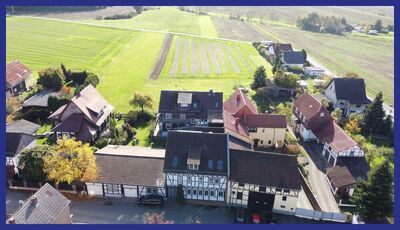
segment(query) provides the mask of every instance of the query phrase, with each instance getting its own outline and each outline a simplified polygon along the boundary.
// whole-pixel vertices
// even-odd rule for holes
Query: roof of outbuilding
[[[6,133],[6,156],[9,157],[13,157],[17,155],[21,152],[34,141],[35,141],[35,137],[31,135],[22,133]]]
[[[24,80],[32,74],[32,71],[27,68],[27,67],[17,60],[14,61],[6,65],[6,80],[7,84],[12,85],[14,85]]]
[[[6,133],[23,133],[31,135],[32,134],[36,132],[41,126],[35,123],[22,119],[21,120],[17,120],[6,126]]]
[[[28,199],[24,203],[21,208],[17,211],[8,219],[7,223],[9,223],[11,219],[14,219],[15,224],[52,224],[56,219],[63,211],[63,210],[69,206],[70,202],[67,198],[49,184],[47,183]],[[32,197],[36,197],[36,201],[33,201]]]
[[[153,156],[151,148],[142,148],[135,150],[131,149],[133,154],[129,154],[130,149],[121,148],[121,153],[118,153],[118,150],[113,150],[109,151],[105,149],[95,153],[97,166],[99,171],[96,182],[117,184],[136,185],[163,187],[164,185],[164,179],[163,168],[164,158],[162,157]],[[145,156],[147,151],[149,151],[149,156]],[[138,152],[142,152],[142,154],[138,154]]]
[[[28,99],[22,104],[22,107],[47,107],[48,105],[48,100],[49,96],[55,96],[55,97],[61,94],[60,92],[54,92],[53,90],[47,89],[45,89],[41,91],[32,96]]]
[[[230,170],[231,172],[230,179],[236,182],[252,184],[264,186],[271,186],[279,188],[301,190],[301,180],[297,164],[297,160],[295,156],[276,153],[261,152],[245,150],[230,149]]]
[[[206,133],[191,131],[169,131],[168,135],[164,165],[164,171],[188,171],[187,166],[187,161],[190,151],[200,151],[200,162],[198,171],[191,170],[190,173],[202,173],[226,175],[227,173],[227,162],[228,142],[227,134],[215,133]],[[222,170],[217,168],[217,162],[222,160],[223,164]],[[209,169],[208,164],[211,159],[213,163],[213,167]],[[173,160],[177,158],[177,164],[175,168]]]
[[[283,53],[283,60],[285,64],[303,64],[307,61],[306,60],[302,51],[287,51]]]
[[[371,101],[367,98],[366,94],[365,85],[364,79],[360,78],[351,78],[345,77],[347,78],[333,78],[329,84],[328,83],[328,87],[333,82],[335,86],[336,99],[341,100],[347,100],[352,103],[367,104]]]
[[[356,180],[354,178],[351,174],[347,167],[334,166],[336,167],[327,168],[327,175],[329,179],[331,179],[333,184],[338,188],[356,184]]]
[[[286,128],[287,126],[286,117],[285,115],[271,114],[252,114],[250,115],[246,115],[243,120],[244,124],[250,127],[273,128]]]

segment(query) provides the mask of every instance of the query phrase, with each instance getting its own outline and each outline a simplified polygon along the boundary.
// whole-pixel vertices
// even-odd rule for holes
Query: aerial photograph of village
[[[6,13],[6,224],[377,224],[394,224],[394,10],[391,6],[70,6],[6,6]]]

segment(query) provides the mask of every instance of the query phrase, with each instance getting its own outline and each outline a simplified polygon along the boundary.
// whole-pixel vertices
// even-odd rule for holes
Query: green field
[[[92,71],[100,75],[100,84],[96,87],[100,92],[115,108],[119,112],[126,112],[131,109],[128,102],[133,92],[139,92],[151,95],[154,100],[154,111],[158,108],[160,90],[166,89],[207,90],[212,89],[224,92],[225,99],[233,92],[235,85],[249,86],[255,68],[263,64],[271,75],[271,67],[257,52],[250,44],[219,41],[212,39],[196,38],[184,36],[175,36],[163,70],[159,79],[155,80],[149,80],[149,74],[161,49],[165,34],[135,31],[122,29],[105,28],[54,21],[19,17],[7,17],[7,63],[15,58],[20,60],[35,72],[41,69],[51,66],[58,66],[62,61],[68,68]],[[207,49],[203,58],[196,53],[189,52],[185,55],[191,59],[186,59],[188,74],[181,74],[180,69],[173,75],[169,75],[174,59],[177,39],[182,39],[191,44],[196,43],[200,48],[203,43],[212,47],[221,47],[221,52],[216,54],[212,49]],[[200,71],[200,64],[197,68],[197,72],[193,70],[192,58],[209,62],[209,73],[205,74]],[[178,68],[182,67],[184,56],[182,48],[177,58]],[[216,64],[221,70],[217,70]]]
[[[374,97],[379,91],[383,91],[385,103],[393,105],[394,99],[394,36],[376,36],[354,33],[350,35],[340,36],[328,34],[310,32],[301,30],[295,27],[291,27],[279,25],[253,23],[252,26],[268,38],[281,42],[286,42],[291,43],[298,50],[305,49],[310,56],[334,72],[335,74],[340,76],[349,71],[355,71],[366,81],[367,93],[370,97]]]
[[[200,15],[192,13],[182,11],[177,8],[173,7],[162,7],[159,9],[149,10],[142,13],[130,19],[114,20],[83,20],[86,22],[94,23],[104,25],[118,26],[122,27],[135,28],[139,28],[170,32],[186,33],[190,34],[208,36],[214,37],[218,37],[217,31],[215,29],[212,21],[210,17],[205,15]]]

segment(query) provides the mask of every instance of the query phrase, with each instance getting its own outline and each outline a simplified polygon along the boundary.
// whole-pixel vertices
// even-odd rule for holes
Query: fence
[[[302,218],[312,219],[317,220],[331,221],[336,222],[347,222],[351,219],[351,215],[349,215],[341,213],[328,212],[324,212],[306,209],[301,208],[297,208],[295,214],[295,216]]]
[[[7,180],[7,184],[10,189],[20,190],[35,191],[42,187],[45,183],[41,182],[32,182],[17,180]],[[50,182],[48,183],[61,192],[70,193],[74,193],[76,194],[85,191],[84,186],[84,185],[75,184],[71,184],[61,183],[57,184]]]

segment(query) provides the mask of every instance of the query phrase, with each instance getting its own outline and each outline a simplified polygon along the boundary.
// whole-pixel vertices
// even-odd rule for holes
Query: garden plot
[[[247,77],[251,76],[256,68],[261,65],[267,65],[264,59],[260,57],[255,49],[249,44],[224,41],[218,41],[210,39],[183,37],[185,36],[175,36],[174,40],[167,58],[165,67],[160,76],[161,78],[166,76],[170,78],[173,77]]]
[[[173,36],[173,34],[167,34],[165,38],[162,46],[158,57],[156,62],[150,75],[150,79],[158,79],[158,77],[165,63],[167,55],[169,51],[171,44]]]
[[[217,30],[219,37],[230,39],[233,39],[252,42],[265,40],[265,36],[250,26],[245,22],[242,22],[238,20],[228,19],[223,19],[215,17],[213,17],[212,20]]]

